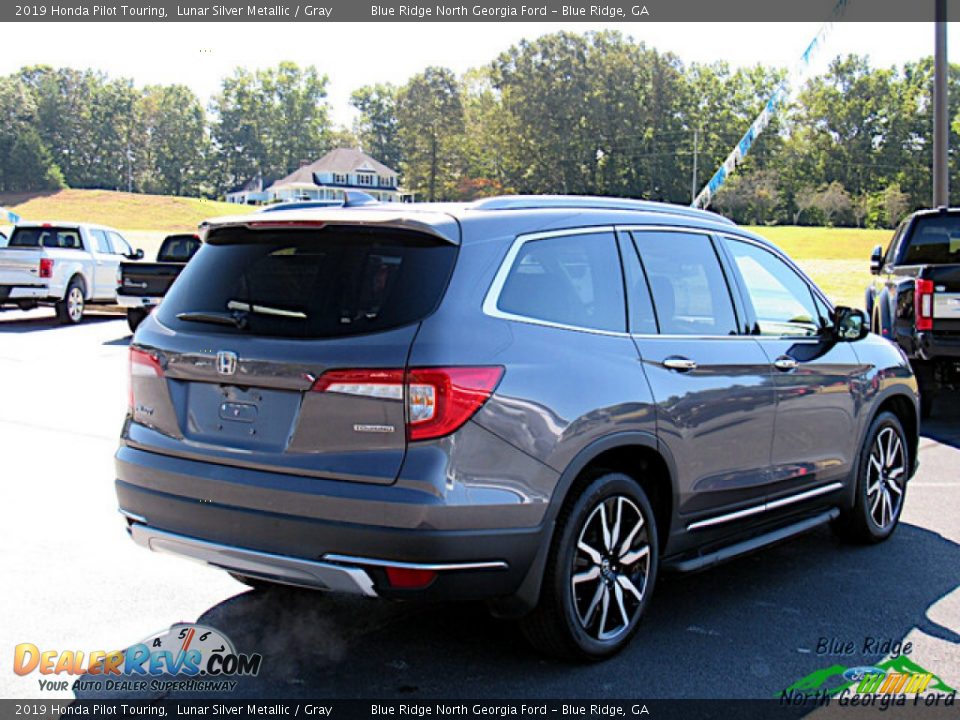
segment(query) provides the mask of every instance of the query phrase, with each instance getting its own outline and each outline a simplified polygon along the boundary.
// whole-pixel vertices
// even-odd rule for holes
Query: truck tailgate
[[[120,284],[117,294],[141,297],[163,297],[183,268],[185,264],[175,263],[121,263],[120,270]]]
[[[33,285],[40,284],[39,271],[40,260],[43,254],[43,250],[28,248],[19,249],[15,248],[0,249],[0,285]]]

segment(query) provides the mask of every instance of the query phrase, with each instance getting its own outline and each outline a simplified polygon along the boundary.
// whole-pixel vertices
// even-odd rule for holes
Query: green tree
[[[329,148],[329,117],[326,86],[328,78],[312,66],[303,69],[293,63],[283,62],[276,68],[253,72],[238,68],[233,74],[223,80],[220,91],[213,99],[211,109],[213,116],[211,131],[215,154],[214,172],[222,188],[245,182],[259,172],[265,176],[286,174],[296,169],[302,161],[313,161]]]
[[[401,166],[405,184],[414,191],[425,194],[429,201],[453,197],[460,173],[460,160],[458,141],[463,131],[463,108],[459,84],[453,72],[444,68],[428,67],[425,71],[414,76],[399,91],[397,101],[398,132],[404,158]]]
[[[143,162],[138,177],[138,187],[146,192],[179,195],[199,195],[204,187],[208,150],[205,113],[199,100],[190,89],[183,85],[147,86],[138,101],[138,122],[144,139],[139,152]]]
[[[401,145],[397,115],[398,89],[391,84],[378,84],[361,87],[352,93],[350,103],[359,113],[354,130],[364,151],[389,167],[399,169],[401,162]]]

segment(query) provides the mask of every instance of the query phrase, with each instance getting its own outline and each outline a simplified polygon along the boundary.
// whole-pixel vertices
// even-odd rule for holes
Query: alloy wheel
[[[67,312],[70,319],[74,323],[79,322],[82,317],[84,309],[84,300],[82,290],[78,287],[74,286],[70,288],[67,299]]]
[[[866,494],[870,517],[879,529],[886,530],[898,517],[903,498],[906,475],[906,456],[901,438],[893,427],[884,427],[877,434],[871,449],[867,472]]]
[[[603,642],[614,640],[629,630],[642,607],[650,571],[651,553],[647,524],[641,511],[631,499],[622,495],[615,495],[602,500],[588,516],[582,527],[577,541],[571,578],[571,588],[575,613],[580,624],[590,637]]]

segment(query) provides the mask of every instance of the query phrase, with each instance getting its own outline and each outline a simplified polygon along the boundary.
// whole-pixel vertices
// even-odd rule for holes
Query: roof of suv
[[[508,212],[516,219],[541,220],[546,227],[559,218],[589,215],[589,224],[689,224],[708,229],[730,229],[735,223],[713,212],[660,202],[606,197],[549,195],[545,196],[516,195],[487,198],[471,202],[425,203],[366,203],[361,205],[326,208],[304,208],[270,213],[268,218],[262,213],[213,218],[200,225],[206,239],[216,243],[215,235],[222,229],[241,226],[257,229],[292,227],[303,224],[364,225],[398,228],[423,232],[456,244],[460,242],[462,222]]]

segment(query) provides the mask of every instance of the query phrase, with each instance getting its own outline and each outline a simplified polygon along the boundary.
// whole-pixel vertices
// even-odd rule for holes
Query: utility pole
[[[935,0],[935,66],[934,97],[934,136],[933,159],[933,207],[949,206],[948,130],[947,37],[947,0]]]
[[[698,189],[698,151],[699,131],[696,127],[694,130],[694,141],[693,164],[692,175],[691,198],[691,204],[695,203]]]

